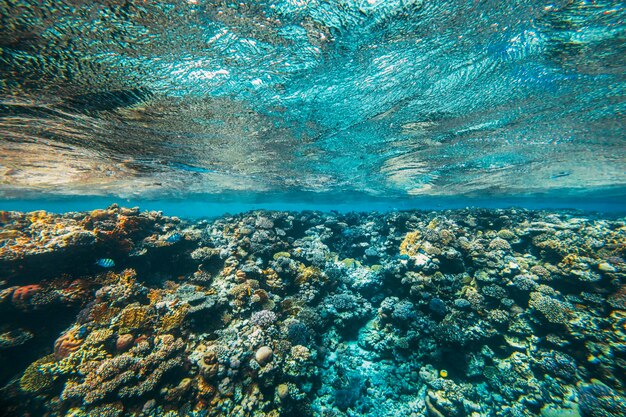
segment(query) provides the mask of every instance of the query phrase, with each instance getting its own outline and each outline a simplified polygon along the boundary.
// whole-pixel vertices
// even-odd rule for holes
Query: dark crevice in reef
[[[16,312],[5,308],[0,313],[3,319],[0,323],[2,329],[13,329],[9,336],[23,341],[23,344],[3,348],[0,358],[0,384],[4,385],[11,377],[20,372],[29,364],[40,357],[50,353],[52,346],[60,333],[74,322],[79,309],[75,307],[56,306],[42,311],[36,311],[16,314]]]
[[[102,416],[384,416],[424,415],[429,417],[559,415],[624,417],[625,413],[626,338],[626,226],[623,219],[600,220],[588,213],[474,209],[427,212],[415,211],[386,213],[254,212],[195,222],[113,206],[105,210],[61,215],[1,212],[0,247],[0,384],[0,409],[5,415]]]

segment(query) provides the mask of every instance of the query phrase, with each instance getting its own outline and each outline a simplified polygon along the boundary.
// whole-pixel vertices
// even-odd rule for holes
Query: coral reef
[[[7,415],[83,416],[371,416],[490,417],[545,416],[623,417],[626,413],[626,220],[606,219],[589,213],[470,209],[438,212],[340,213],[259,211],[194,222],[113,206],[105,210],[61,215],[5,212],[7,233],[0,234],[0,267],[5,274],[0,287],[0,352],[3,362],[1,401]],[[94,263],[103,257],[116,260],[108,270]]]

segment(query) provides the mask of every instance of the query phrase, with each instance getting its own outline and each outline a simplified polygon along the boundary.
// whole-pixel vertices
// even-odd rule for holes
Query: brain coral
[[[81,328],[75,327],[69,330],[61,336],[55,341],[54,348],[54,355],[57,360],[67,357],[71,353],[79,349],[79,348],[83,342],[83,337],[81,337]]]

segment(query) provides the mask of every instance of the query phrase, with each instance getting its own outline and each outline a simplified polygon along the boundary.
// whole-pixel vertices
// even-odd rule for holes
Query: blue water
[[[160,211],[166,216],[177,216],[190,219],[201,218],[212,218],[226,214],[238,213],[254,210],[279,210],[298,211],[307,210],[349,212],[377,211],[384,212],[402,210],[439,210],[471,207],[496,208],[555,209],[573,209],[596,212],[606,215],[624,215],[626,211],[626,195],[608,196],[587,199],[527,197],[529,198],[475,198],[453,197],[428,197],[390,200],[369,198],[327,199],[319,201],[311,197],[304,199],[300,196],[282,196],[273,199],[256,197],[248,199],[231,196],[222,199],[208,198],[153,200],[109,198],[62,198],[23,200],[16,199],[0,201],[0,210],[28,211],[45,210],[54,213],[65,213],[73,211],[88,211],[105,207],[115,204],[125,207],[138,207],[142,210]]]
[[[17,1],[0,3],[0,151],[0,196],[8,199],[83,196],[136,199],[228,199],[231,204],[283,195],[285,203],[314,199],[316,204],[336,204],[336,195],[359,195],[358,200],[407,200],[410,207],[414,197],[459,196],[489,200],[536,196],[541,200],[567,199],[580,204],[588,198],[613,198],[626,194],[625,98],[626,88],[626,12],[621,2],[475,2],[403,0],[324,0],[240,2],[191,0],[171,2],[140,1],[124,3],[100,1],[94,3]]]

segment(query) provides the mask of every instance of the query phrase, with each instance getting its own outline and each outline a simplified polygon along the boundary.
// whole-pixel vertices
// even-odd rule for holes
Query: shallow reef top
[[[0,197],[16,198],[39,193],[157,197],[230,192],[248,194],[315,192],[319,195],[356,192],[370,196],[399,198],[416,195],[508,195],[526,193],[585,195],[590,192],[614,193],[626,185],[624,133],[626,78],[626,10],[617,1],[479,2],[405,0],[165,1],[23,1],[0,1]]]

